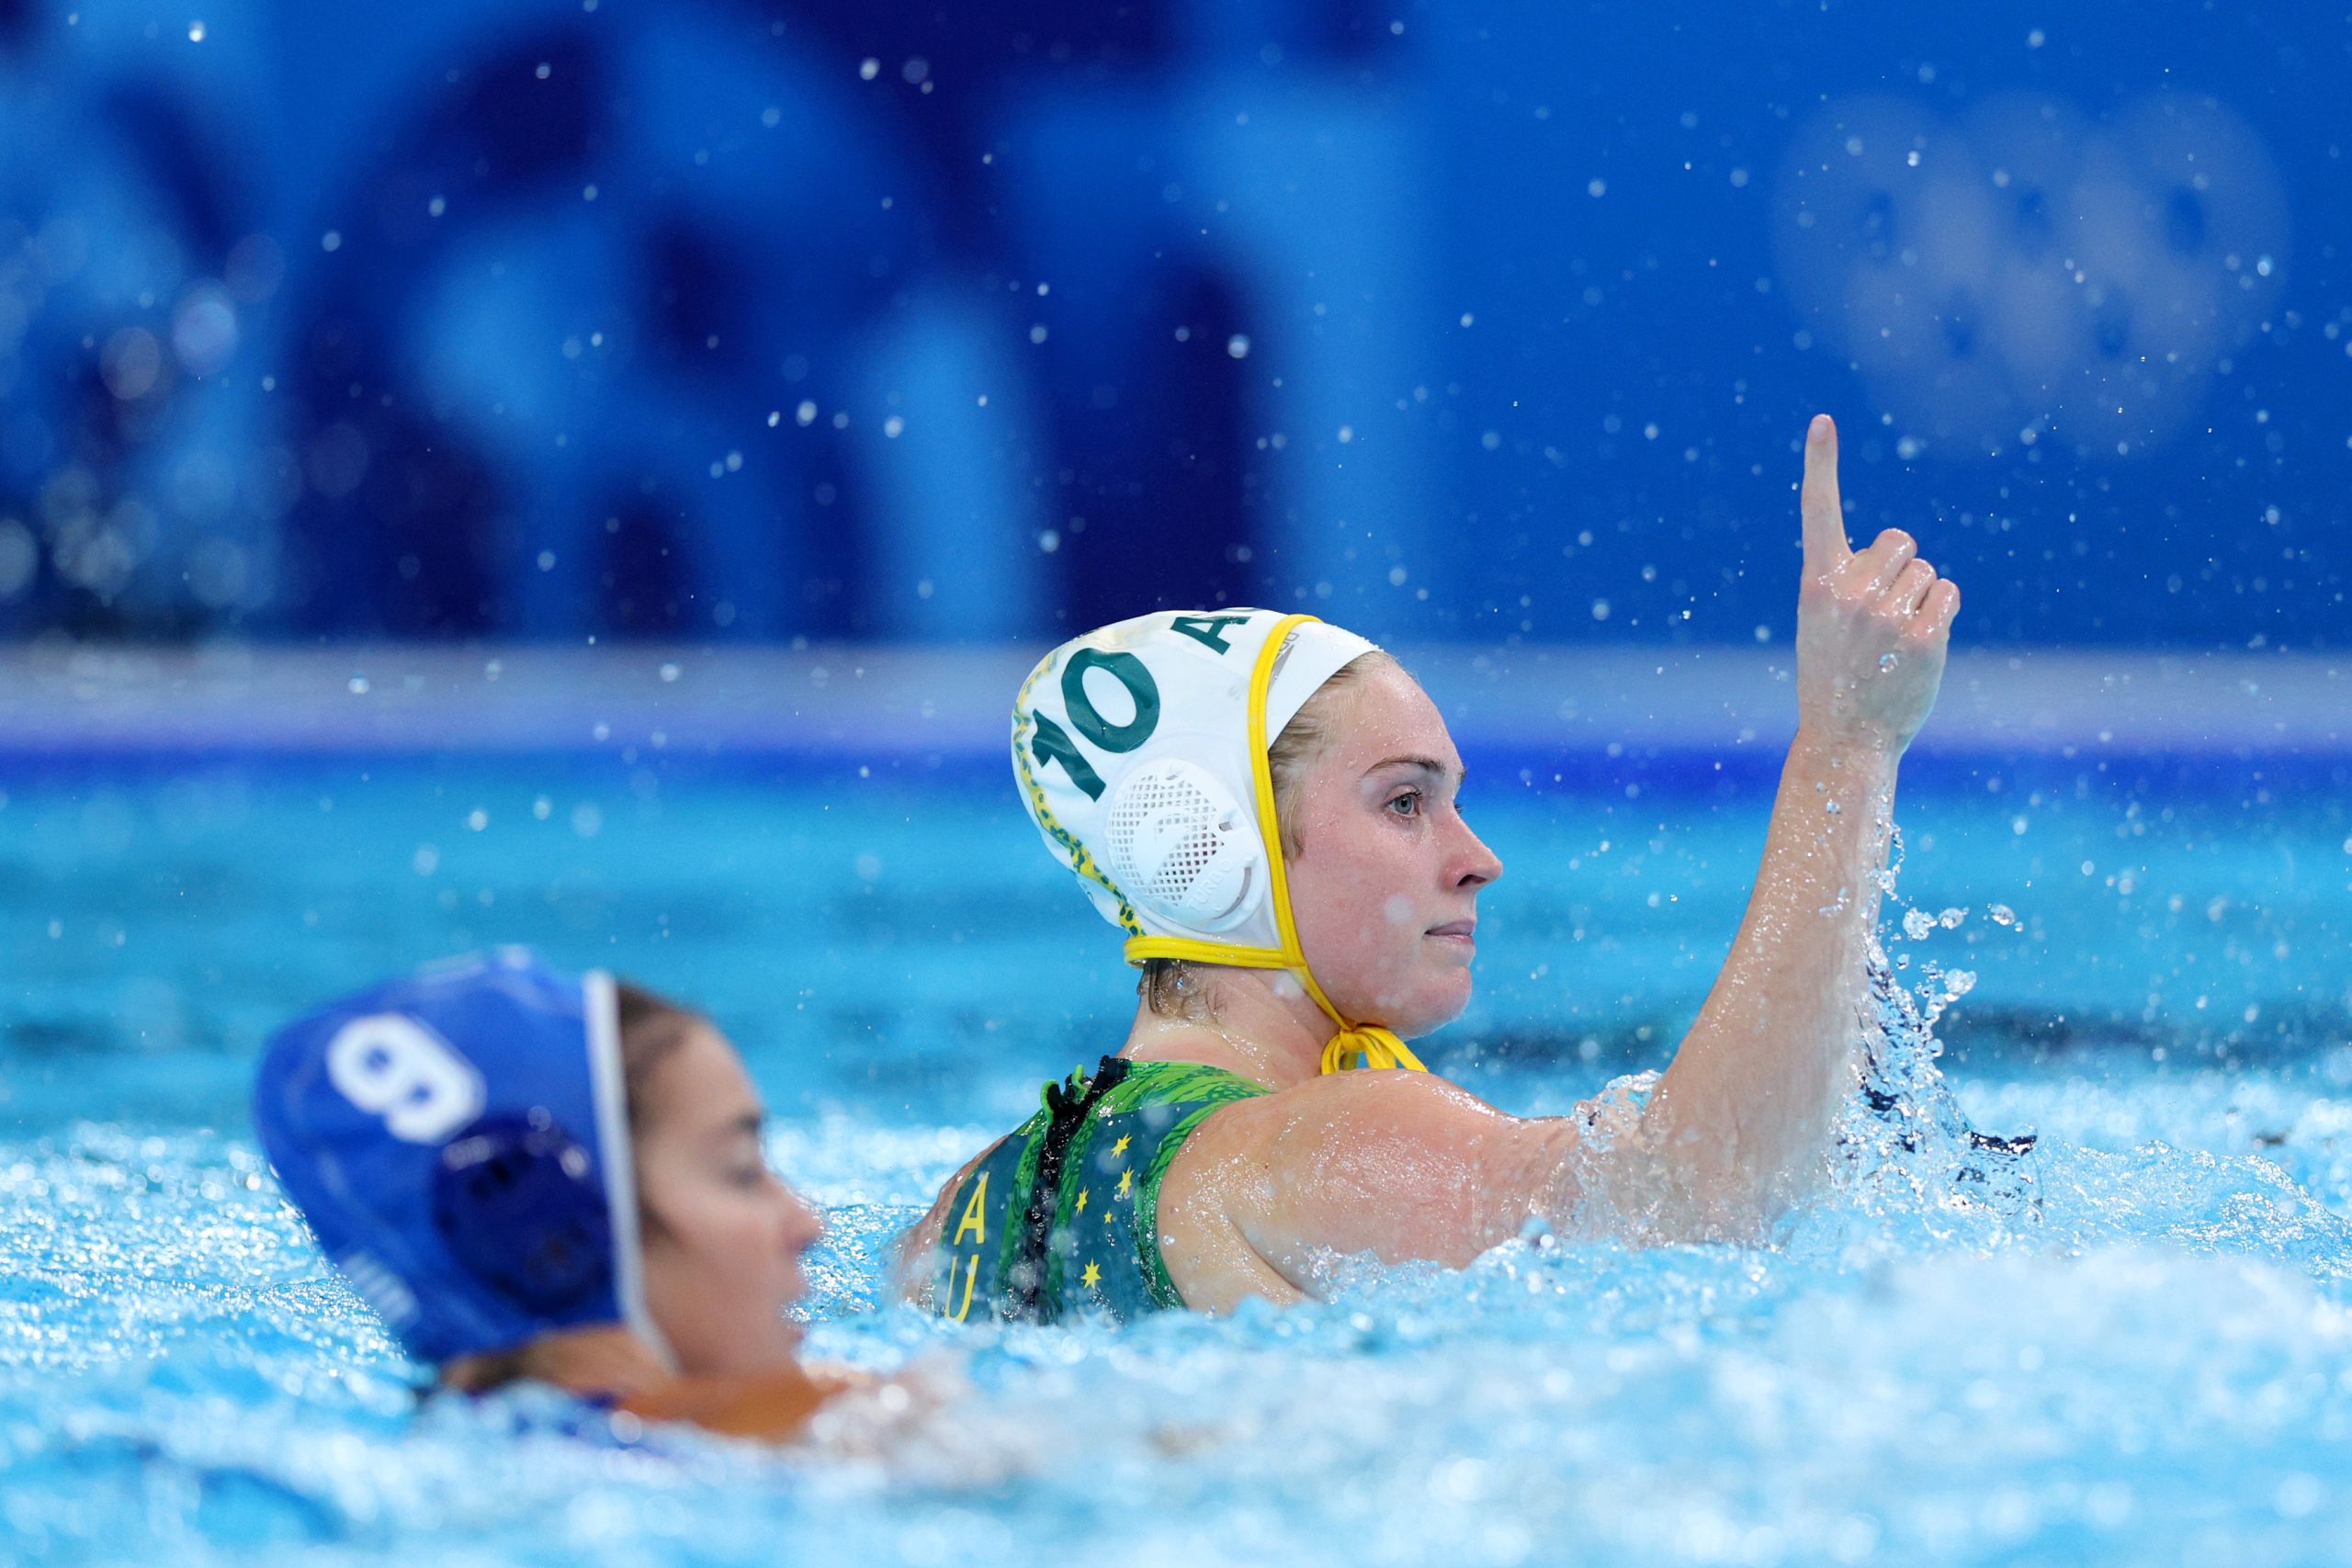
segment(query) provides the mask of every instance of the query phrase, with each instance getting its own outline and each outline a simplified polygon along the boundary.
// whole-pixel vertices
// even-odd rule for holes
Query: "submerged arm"
[[[1910,536],[1892,529],[1859,554],[1848,548],[1837,482],[1835,430],[1823,416],[1808,434],[1804,490],[1804,563],[1797,645],[1800,723],[1774,805],[1762,866],[1729,958],[1642,1118],[1641,1136],[1621,1145],[1623,1157],[1645,1168],[1619,1173],[1644,1199],[1633,1225],[1661,1239],[1753,1239],[1821,1179],[1835,1117],[1857,1084],[1863,1038],[1867,946],[1876,918],[1899,757],[1934,703],[1959,591],[1917,557]]]

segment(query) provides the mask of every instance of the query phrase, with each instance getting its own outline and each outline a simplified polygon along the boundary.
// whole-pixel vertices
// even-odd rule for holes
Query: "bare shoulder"
[[[1426,1258],[1458,1265],[1516,1232],[1530,1212],[1534,1190],[1557,1156],[1550,1123],[1522,1122],[1436,1075],[1385,1070],[1336,1074],[1221,1108],[1193,1134],[1171,1164],[1162,1191],[1159,1222],[1164,1258],[1187,1303],[1219,1311],[1251,1294],[1285,1303],[1314,1292],[1317,1254],[1370,1252],[1386,1260]]]
[[[1001,1137],[990,1142],[944,1182],[929,1212],[901,1236],[892,1269],[894,1289],[903,1298],[918,1304],[926,1304],[931,1283],[930,1259],[937,1249],[955,1195],[967,1179],[1006,1141]]]
[[[1235,1200],[1266,1212],[1295,1204],[1305,1194],[1317,1194],[1326,1205],[1340,1204],[1351,1192],[1394,1201],[1407,1187],[1412,1201],[1430,1201],[1487,1179],[1497,1162],[1514,1154],[1527,1131],[1542,1126],[1509,1114],[1439,1075],[1401,1070],[1360,1070],[1329,1075],[1225,1109],[1204,1128],[1198,1168],[1215,1167]]]
[[[1354,1136],[1379,1134],[1414,1137],[1438,1135],[1517,1120],[1448,1079],[1432,1073],[1391,1069],[1332,1073],[1222,1108],[1195,1136],[1230,1148],[1302,1134],[1328,1126]]]

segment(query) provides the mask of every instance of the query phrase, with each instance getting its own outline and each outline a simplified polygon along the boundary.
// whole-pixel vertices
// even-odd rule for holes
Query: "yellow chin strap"
[[[1266,732],[1268,695],[1280,650],[1294,629],[1318,617],[1301,613],[1280,620],[1261,649],[1251,677],[1248,706],[1248,736],[1259,827],[1269,866],[1272,903],[1282,944],[1279,950],[1178,937],[1136,936],[1125,942],[1125,955],[1131,965],[1159,958],[1290,972],[1339,1030],[1323,1050],[1320,1071],[1327,1074],[1356,1066],[1428,1071],[1399,1036],[1381,1026],[1351,1024],[1333,1005],[1309,970],[1295,931],[1277,819]]]

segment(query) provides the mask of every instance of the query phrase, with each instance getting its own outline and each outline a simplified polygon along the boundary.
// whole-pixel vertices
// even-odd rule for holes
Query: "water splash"
[[[1790,1222],[1782,1239],[1793,1254],[1849,1263],[2030,1249],[2082,1251],[2155,1246],[2194,1256],[2256,1259],[2319,1281],[2352,1280],[2352,1223],[2272,1159],[2143,1141],[2124,1152],[2044,1140],[2030,1128],[2003,1136],[1978,1129],[1943,1070],[1937,1023],[1977,982],[1976,973],[1925,961],[1920,980],[1907,987],[1897,973],[1910,966],[1909,953],[1890,958],[1877,931],[1867,952],[1869,983],[1862,1082],[1838,1125],[1838,1163],[1830,1190]],[[1905,908],[1894,922],[1911,942],[1963,925],[1968,910]],[[1880,886],[1892,896],[1903,859],[1898,831]],[[2016,928],[2021,918],[2007,905],[1992,904],[1986,915],[1998,927]]]
[[[1881,930],[1872,931],[1867,953],[1869,999],[1862,1021],[1864,1063],[1861,1086],[1837,1127],[1838,1161],[1831,1195],[1797,1216],[1788,1238],[1792,1246],[1840,1249],[1915,1242],[1996,1247],[2039,1224],[2041,1214],[2033,1133],[1995,1135],[1974,1128],[1939,1062],[1943,1048],[1934,1028],[1948,1008],[1975,987],[1976,974],[1928,962],[1916,989],[1896,977],[1911,962],[1908,953],[1890,960]],[[1968,910],[1950,906],[1935,913],[1911,906],[1897,918],[1902,936],[1915,942],[1963,924]],[[1889,854],[1875,881],[1892,905],[1906,852],[1901,828],[1889,821]]]
[[[2042,1213],[2035,1156],[2038,1140],[2031,1131],[2006,1136],[1981,1132],[1971,1122],[1939,1063],[1942,1048],[1934,1026],[1945,1010],[1976,983],[1974,973],[1928,964],[1926,980],[1916,990],[1901,983],[1875,933],[1869,947],[1870,1004],[1862,1085],[1840,1122],[1838,1188],[1856,1213],[1885,1224],[1889,1239],[1905,1235],[1942,1244],[1965,1241],[1992,1247],[2037,1224]]]

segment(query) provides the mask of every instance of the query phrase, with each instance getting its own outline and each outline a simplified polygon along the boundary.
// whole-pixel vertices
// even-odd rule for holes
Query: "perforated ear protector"
[[[1053,649],[1013,695],[1012,774],[1047,849],[1076,874],[1100,915],[1126,932],[1126,963],[1149,964],[1153,958],[1287,971],[1339,1029],[1324,1049],[1324,1073],[1345,1067],[1421,1067],[1394,1030],[1345,1018],[1314,978],[1291,913],[1268,744],[1338,671],[1374,649],[1361,637],[1302,615],[1233,606],[1216,611],[1163,611],[1103,626]]]
[[[1138,906],[1172,923],[1213,933],[1226,931],[1248,919],[1266,896],[1265,852],[1250,809],[1245,808],[1210,771],[1182,758],[1165,758],[1135,770],[1117,784],[1104,812],[1105,869],[1123,892]]]
[[[1123,930],[1130,964],[1171,960],[1288,972],[1338,1028],[1324,1051],[1324,1071],[1352,1066],[1420,1067],[1393,1031],[1344,1017],[1311,974],[1293,918],[1279,843],[1269,743],[1325,682],[1374,645],[1306,615],[1234,607],[1210,612],[1159,612],[1099,628],[1059,647],[1034,669],[1014,699],[1011,757],[1027,810],[1051,852],[1076,875],[1098,911]]]
[[[475,1122],[443,1147],[434,1179],[433,1203],[435,1224],[454,1257],[479,1278],[540,1314],[560,1314],[611,1288],[613,1246],[606,1195],[592,1153],[541,1107],[526,1117],[490,1117]]]
[[[440,962],[335,1001],[288,1025],[274,1036],[255,1077],[255,1124],[283,1189],[300,1208],[322,1248],[372,1303],[411,1353],[425,1362],[511,1348],[550,1332],[621,1323],[668,1366],[675,1363],[643,1300],[637,1199],[614,979],[605,972],[565,973],[516,947]]]

